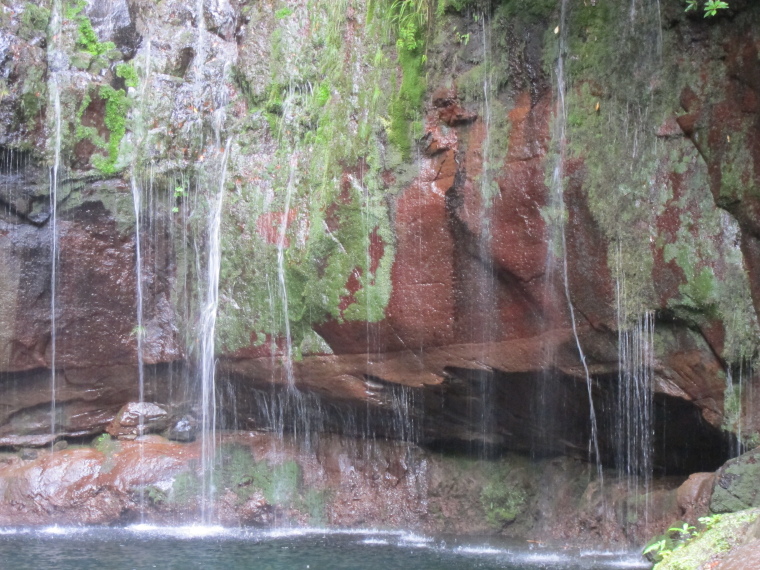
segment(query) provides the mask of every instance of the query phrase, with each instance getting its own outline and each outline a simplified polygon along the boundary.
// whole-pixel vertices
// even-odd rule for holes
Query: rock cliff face
[[[651,468],[664,475],[716,469],[728,456],[731,440],[758,434],[752,360],[756,356],[760,302],[758,95],[758,7],[736,0],[726,15],[707,21],[690,18],[676,0],[630,10],[611,2],[412,2],[425,8],[414,18],[395,16],[390,2],[288,2],[100,0],[37,4],[4,0],[0,17],[0,367],[0,446],[20,447],[101,434],[138,395],[167,409],[166,425],[198,423],[199,333],[209,260],[208,216],[215,199],[223,199],[216,350],[220,425],[238,429],[291,429],[405,439],[433,448],[571,456],[623,466],[621,440],[639,437],[622,416],[653,434]],[[624,396],[636,365],[654,386],[643,417]],[[633,363],[624,345],[649,362]],[[646,314],[654,329],[640,327]]]

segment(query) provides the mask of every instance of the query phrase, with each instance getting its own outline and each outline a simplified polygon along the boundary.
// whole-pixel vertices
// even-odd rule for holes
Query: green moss
[[[50,18],[50,11],[48,8],[31,3],[27,3],[25,6],[20,18],[20,26],[18,31],[18,35],[25,40],[31,40],[35,35],[43,33],[46,31]]]
[[[299,498],[301,471],[297,463],[289,460],[279,464],[271,464],[265,461],[255,461],[249,448],[237,445],[230,445],[223,448],[220,454],[221,458],[220,466],[217,472],[222,487],[230,489],[236,493],[242,502],[259,490],[270,504],[289,507]]]
[[[419,49],[410,51],[403,48],[399,50],[398,58],[402,73],[402,79],[397,93],[390,107],[390,118],[389,141],[399,149],[404,160],[410,159],[413,141],[421,134],[419,129],[415,129],[416,123],[419,119],[421,106],[426,87],[422,57]]]
[[[93,158],[93,166],[105,174],[113,174],[119,170],[116,165],[119,154],[120,143],[126,132],[127,113],[130,107],[130,103],[123,88],[116,90],[110,86],[106,85],[99,88],[99,97],[105,100],[106,104],[105,109],[104,123],[109,132],[109,136],[106,147],[107,153],[106,157],[97,156]]]
[[[144,496],[151,504],[156,505],[162,505],[168,501],[168,497],[166,493],[157,487],[153,486],[147,486],[140,491]]]
[[[110,472],[115,466],[114,454],[118,453],[121,449],[121,444],[116,440],[112,439],[109,434],[103,434],[93,441],[93,447],[105,456],[105,460],[101,468],[104,473]]]
[[[202,487],[202,481],[194,471],[187,471],[179,474],[175,477],[170,491],[167,495],[167,502],[184,506],[187,506],[196,504],[201,493]]]
[[[94,440],[93,447],[100,452],[109,457],[121,450],[120,443],[112,438],[109,434],[103,434]]]
[[[527,23],[542,22],[546,22],[558,11],[558,2],[555,0],[506,0],[501,3],[499,8],[505,15],[511,19],[520,19]]]
[[[483,489],[480,497],[481,503],[485,511],[487,521],[496,528],[500,528],[506,524],[513,522],[521,513],[526,501],[526,496],[523,490],[510,487],[508,482],[488,483]]]
[[[272,35],[272,75],[264,98],[247,98],[252,111],[249,121],[252,136],[236,139],[235,155],[256,154],[257,142],[276,141],[278,150],[269,163],[252,175],[256,181],[241,183],[231,198],[223,234],[222,286],[224,298],[235,299],[235,307],[222,303],[218,324],[220,344],[229,350],[252,343],[263,344],[282,337],[289,327],[295,358],[312,351],[325,352],[330,349],[311,327],[326,320],[382,320],[391,290],[390,271],[394,255],[394,237],[390,227],[386,185],[380,175],[390,167],[384,143],[384,131],[402,132],[402,145],[411,150],[410,134],[419,114],[410,108],[421,103],[424,87],[405,84],[404,91],[415,95],[407,111],[399,104],[405,119],[394,129],[382,118],[390,115],[391,102],[400,101],[399,88],[392,83],[399,72],[384,48],[394,25],[381,13],[368,28],[361,29],[363,50],[348,49],[343,43],[346,5],[317,1],[309,12],[312,33],[308,45],[319,45],[318,57],[302,61],[298,59],[303,51],[294,48],[307,40],[295,32],[292,23],[300,14],[282,20]],[[285,235],[286,247],[283,254],[284,292],[280,283],[277,245],[286,202],[291,216]],[[350,280],[355,286],[350,293],[346,285]],[[419,54],[415,65],[422,66]]]
[[[84,12],[87,4],[84,0],[78,0],[66,7],[65,14],[66,18],[74,20],[77,25],[77,32],[76,47],[95,56],[105,55],[108,52],[116,49],[114,42],[100,42],[89,18]]]
[[[722,515],[710,528],[703,531],[680,547],[664,553],[662,561],[655,565],[654,570],[692,570],[705,567],[709,564],[720,559],[720,555],[728,551],[734,546],[742,543],[751,525],[760,515],[760,510],[749,510],[737,513]]]
[[[137,87],[138,83],[138,77],[137,72],[134,67],[131,63],[121,63],[116,66],[116,75],[124,79],[126,87]]]
[[[520,462],[512,461],[504,461],[496,463],[487,463],[481,467],[486,474],[486,482],[480,493],[480,502],[485,514],[487,522],[495,528],[501,528],[516,521],[526,508],[528,500],[528,493],[520,466]]]
[[[293,9],[292,9],[288,7],[284,7],[279,9],[275,12],[275,17],[278,19],[283,19],[293,14]]]

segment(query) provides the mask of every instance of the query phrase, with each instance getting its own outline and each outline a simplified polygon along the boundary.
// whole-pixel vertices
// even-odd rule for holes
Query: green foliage
[[[109,457],[120,450],[121,447],[118,441],[113,439],[109,434],[105,433],[94,440],[93,447],[98,451]]]
[[[523,470],[510,463],[488,464],[485,469],[487,478],[480,495],[480,502],[489,524],[496,528],[500,528],[515,521],[525,508],[528,500],[528,494],[523,480],[524,476]]]
[[[700,518],[701,531],[697,532],[691,526],[680,523],[670,528],[667,534],[652,541],[645,549],[649,551],[647,555],[657,563],[654,570],[690,570],[707,567],[708,563],[715,560],[715,555],[730,550],[733,546],[742,542],[747,534],[751,523],[757,520],[760,511],[755,509],[733,513]],[[657,546],[664,540],[662,547]]]
[[[396,28],[398,49],[413,52],[424,48],[431,7],[431,0],[392,0],[390,7],[390,17]]]
[[[676,550],[684,546],[690,540],[698,535],[695,527],[682,521],[680,521],[668,529],[665,534],[652,539],[645,547],[641,553],[652,561],[657,562],[666,559]]]
[[[436,15],[440,17],[441,16],[448,12],[452,12],[459,13],[474,4],[476,0],[438,0],[436,8]]]
[[[300,468],[295,461],[287,461],[280,464],[271,465],[265,461],[255,462],[250,449],[242,446],[233,445],[225,447],[222,451],[222,464],[219,471],[221,487],[232,489],[242,502],[257,491],[261,491],[268,503],[273,505],[290,506],[298,497],[301,475]]]
[[[275,13],[275,18],[279,20],[279,19],[283,19],[293,14],[293,9],[292,9],[288,7],[284,7],[280,9],[278,9]]]
[[[94,440],[93,447],[100,452],[106,457],[102,467],[103,472],[107,473],[112,470],[115,464],[114,454],[120,451],[121,447],[120,443],[112,438],[109,434],[105,433]]]
[[[401,48],[398,57],[403,73],[400,87],[389,109],[390,115],[389,140],[401,153],[404,160],[410,159],[413,139],[417,133],[415,132],[426,87],[423,69],[423,62],[416,50],[411,52]]]
[[[33,3],[27,3],[20,18],[20,25],[18,35],[24,39],[29,40],[37,33],[45,32],[50,19],[50,10],[43,6],[39,6]]]
[[[716,16],[719,10],[721,10],[729,8],[728,3],[722,0],[704,0],[703,7],[704,13],[704,17],[709,17]],[[697,11],[699,8],[700,0],[686,0],[686,6],[685,11]]]
[[[396,95],[390,106],[389,140],[401,153],[403,160],[411,159],[412,141],[417,137],[419,129],[420,111],[426,87],[424,68],[427,57],[425,53],[426,40],[432,7],[431,0],[392,0],[389,8],[391,21],[395,29],[397,40],[398,61],[402,71],[402,79]]]
[[[175,202],[179,202],[185,195],[185,191],[184,187],[180,186],[175,186],[174,192]],[[179,206],[175,205],[172,209],[172,213],[179,213]]]
[[[397,22],[391,20],[390,0],[375,0],[367,9],[367,25],[354,29],[360,49],[345,44],[347,3],[318,0],[308,12],[312,34],[307,38],[294,31],[288,21],[277,24],[270,36],[272,74],[265,88],[251,87],[258,78],[242,61],[236,77],[250,110],[248,138],[236,137],[236,155],[261,155],[261,145],[276,141],[277,151],[264,166],[248,174],[230,200],[223,233],[224,252],[221,282],[224,298],[235,299],[235,307],[222,303],[218,328],[220,345],[232,349],[252,343],[261,344],[284,338],[287,318],[295,359],[303,353],[331,351],[312,326],[327,319],[375,321],[382,319],[390,296],[395,237],[391,229],[387,203],[388,181],[382,175],[400,167],[399,145],[411,156],[411,137],[418,128],[424,90],[423,51],[394,50],[412,65],[397,66],[393,52],[397,36]],[[284,236],[284,252],[278,260],[278,244]],[[287,204],[286,230],[280,234]],[[278,278],[284,272],[285,292]]]
[[[65,9],[65,18],[74,20],[77,24],[77,34],[76,46],[81,49],[95,56],[103,55],[117,48],[113,42],[100,42],[89,18],[84,12],[84,8],[88,5],[85,0],[78,0]]]
[[[327,104],[331,96],[329,83],[327,81],[323,81],[318,87],[315,94],[316,100],[317,105],[321,107]]]
[[[699,518],[698,521],[703,527],[703,531],[707,531],[711,529],[723,519],[723,515],[719,514],[712,514],[714,515],[704,516]]]
[[[104,174],[113,174],[117,172],[116,163],[118,156],[120,143],[126,132],[127,113],[130,107],[130,103],[124,90],[120,89],[117,90],[108,85],[102,85],[99,90],[99,97],[106,101],[104,123],[109,132],[109,137],[106,145],[107,157],[97,156],[93,158],[93,165]]]
[[[138,83],[138,77],[137,72],[134,67],[131,63],[119,63],[116,67],[116,75],[124,79],[126,87],[137,87]]]
[[[297,506],[299,509],[309,515],[309,523],[313,526],[322,526],[327,523],[325,511],[325,506],[329,498],[329,494],[326,491],[313,489],[308,489],[303,493],[302,497]]]
[[[491,482],[484,487],[480,497],[481,503],[486,513],[486,517],[488,522],[495,527],[501,527],[514,521],[519,515],[524,507],[527,496],[522,489],[510,487],[508,482],[501,482],[497,483]]]

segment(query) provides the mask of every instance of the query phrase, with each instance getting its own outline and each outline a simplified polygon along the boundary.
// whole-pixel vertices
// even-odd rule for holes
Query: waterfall
[[[57,429],[57,400],[56,360],[57,352],[56,339],[57,289],[57,273],[59,257],[58,244],[57,213],[57,199],[59,182],[61,155],[62,123],[59,78],[56,42],[60,40],[62,11],[61,0],[55,0],[52,8],[48,34],[50,39],[48,51],[48,63],[51,73],[49,84],[51,91],[52,104],[54,112],[54,160],[50,175],[49,195],[50,199],[51,268],[50,295],[50,363],[51,377],[50,388],[51,400],[50,413],[51,445],[55,443]]]
[[[139,402],[143,404],[145,397],[144,374],[143,340],[144,336],[143,315],[142,257],[141,250],[141,227],[140,223],[141,213],[141,191],[136,181],[134,173],[131,174],[131,187],[133,199],[135,218],[135,228],[136,290],[136,317],[137,325],[134,332],[137,344],[138,376]],[[143,416],[141,415],[138,433],[142,435],[143,429]]]
[[[277,245],[277,273],[280,290],[280,297],[282,304],[282,316],[285,334],[286,350],[284,357],[284,364],[288,389],[289,393],[295,391],[295,380],[293,368],[293,356],[292,337],[290,325],[287,285],[285,271],[285,253],[286,249],[288,224],[295,182],[295,176],[298,154],[297,149],[289,159],[289,171],[285,194],[285,201],[278,234]]]
[[[555,70],[556,80],[556,100],[554,140],[558,146],[556,160],[551,177],[550,213],[552,217],[550,231],[550,246],[547,263],[547,280],[550,285],[554,274],[554,259],[556,252],[551,252],[551,244],[558,245],[561,262],[561,284],[569,315],[573,336],[584,374],[588,395],[591,436],[589,444],[589,455],[594,456],[599,480],[603,482],[603,474],[600,451],[597,420],[592,391],[592,381],[585,355],[580,341],[575,311],[570,292],[566,234],[566,223],[567,213],[564,197],[564,181],[567,146],[566,134],[567,122],[567,114],[566,97],[567,91],[565,62],[568,50],[567,43],[567,0],[562,0],[558,33],[559,37],[558,56]]]
[[[202,483],[201,502],[201,517],[203,523],[210,523],[213,516],[214,487],[213,482],[216,454],[216,394],[215,371],[216,360],[215,349],[215,335],[219,298],[219,282],[221,266],[221,220],[225,187],[225,175],[231,142],[229,138],[225,145],[219,169],[219,184],[216,197],[211,198],[207,221],[208,254],[206,272],[205,297],[201,313],[200,343],[201,347],[201,429],[202,433],[201,450]]]
[[[481,262],[485,267],[485,282],[483,286],[482,300],[484,323],[479,341],[487,348],[483,349],[490,352],[489,343],[496,339],[497,306],[495,292],[496,286],[495,282],[496,278],[492,250],[492,202],[495,197],[493,189],[494,181],[491,174],[491,117],[492,75],[489,31],[486,20],[486,14],[482,13],[480,17],[483,40],[483,65],[485,69],[483,80],[483,109],[484,137],[482,147],[482,170],[480,180],[481,206],[480,217],[482,228],[478,245]],[[482,445],[481,454],[485,456],[489,433],[493,432],[494,422],[492,401],[493,397],[493,379],[491,374],[485,373],[480,375],[479,383],[481,406],[481,431]]]
[[[615,409],[616,461],[618,472],[625,480],[629,496],[638,497],[642,487],[645,499],[644,512],[645,522],[649,519],[649,493],[653,470],[653,403],[655,359],[654,350],[654,337],[655,319],[653,311],[647,311],[634,318],[630,318],[626,311],[627,306],[625,277],[621,265],[621,247],[618,243],[616,290],[618,341],[618,382]]]

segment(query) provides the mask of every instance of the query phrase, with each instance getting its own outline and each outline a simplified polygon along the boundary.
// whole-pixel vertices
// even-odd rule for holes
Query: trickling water
[[[139,402],[143,404],[145,394],[144,375],[143,340],[144,336],[143,315],[142,257],[141,250],[141,192],[133,173],[131,177],[131,186],[135,217],[135,247],[136,265],[135,269],[136,273],[136,317],[137,325],[134,331],[137,344],[138,374],[139,398]],[[143,433],[143,417],[140,416],[139,434]]]
[[[724,396],[724,428],[734,433],[736,437],[732,444],[731,456],[738,456],[745,452],[747,448],[752,447],[755,441],[745,442],[744,418],[744,407],[746,395],[745,384],[746,379],[750,379],[754,377],[753,362],[741,359],[735,369],[730,366],[726,367],[726,386]]]
[[[201,429],[202,433],[201,452],[202,482],[201,507],[201,518],[203,523],[209,523],[213,516],[213,479],[216,450],[216,427],[215,336],[219,297],[219,281],[221,266],[221,219],[225,186],[225,176],[231,141],[228,139],[221,159],[218,191],[216,197],[211,200],[207,223],[208,255],[206,271],[206,294],[201,315]]]
[[[616,461],[619,473],[626,481],[629,495],[636,498],[642,488],[646,501],[644,507],[645,525],[648,521],[649,509],[648,496],[653,470],[652,458],[653,454],[653,401],[655,356],[654,351],[654,338],[655,320],[653,312],[647,311],[633,320],[626,314],[627,292],[621,257],[621,247],[618,243],[616,290],[619,371],[615,414],[616,444]]]
[[[138,400],[141,405],[139,409],[142,411],[142,405],[145,401],[144,359],[143,352],[144,327],[143,322],[143,302],[141,238],[141,192],[136,180],[134,172],[131,173],[131,186],[135,217],[135,262],[136,284],[136,326],[133,332],[135,336],[137,345],[138,375]],[[138,435],[142,436],[145,430],[144,417],[141,412],[138,417]],[[143,494],[140,494],[140,515],[143,522],[145,507]],[[144,462],[143,449],[140,448],[140,462]]]
[[[51,250],[51,299],[50,304],[51,336],[50,341],[51,401],[50,417],[51,431],[51,445],[55,443],[57,422],[57,402],[56,363],[57,349],[56,344],[57,284],[58,248],[57,215],[57,198],[59,182],[61,150],[61,133],[62,123],[58,66],[56,62],[56,46],[61,34],[61,23],[62,9],[60,0],[56,0],[53,4],[49,30],[50,42],[49,40],[48,63],[51,73],[49,85],[54,113],[54,160],[50,176],[50,216]]]
[[[282,318],[284,326],[286,349],[283,362],[285,370],[288,388],[291,392],[295,390],[295,380],[293,368],[292,337],[290,325],[288,298],[285,270],[285,255],[287,240],[288,223],[290,214],[291,202],[293,196],[298,153],[294,152],[289,161],[289,173],[285,193],[285,201],[279,231],[277,245],[277,264],[278,278],[282,308]]]
[[[564,200],[565,168],[567,145],[566,135],[567,121],[566,95],[567,91],[565,67],[565,61],[567,57],[567,0],[562,0],[559,27],[559,42],[557,62],[555,71],[556,79],[555,141],[558,146],[556,160],[551,179],[550,210],[552,217],[550,245],[558,242],[561,262],[561,279],[563,291],[567,306],[573,335],[587,386],[591,432],[589,450],[596,463],[598,479],[603,483],[603,474],[599,444],[597,420],[592,391],[592,381],[584,351],[580,342],[575,311],[570,292],[566,234],[566,221],[567,213]],[[549,280],[553,277],[556,252],[552,252],[550,247],[547,262],[547,275]]]
[[[492,252],[492,203],[494,197],[491,157],[491,122],[492,71],[489,30],[485,13],[480,13],[480,18],[483,37],[483,66],[485,70],[483,80],[483,112],[484,134],[482,146],[482,170],[480,180],[481,206],[480,217],[482,228],[478,246],[481,260],[485,267],[485,275],[482,294],[483,317],[480,342],[487,348],[496,337],[496,301],[495,296],[496,278]],[[489,374],[483,374],[479,383],[481,407],[481,436],[483,444],[481,451],[485,455],[489,434],[493,432],[492,382]]]

